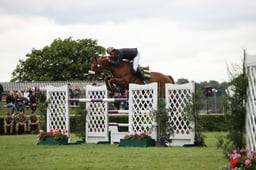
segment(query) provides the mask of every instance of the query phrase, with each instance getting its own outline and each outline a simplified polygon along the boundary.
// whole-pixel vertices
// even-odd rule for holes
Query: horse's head
[[[109,61],[108,57],[93,57],[92,60],[90,70],[89,69],[88,74],[98,74],[102,72],[106,65]]]

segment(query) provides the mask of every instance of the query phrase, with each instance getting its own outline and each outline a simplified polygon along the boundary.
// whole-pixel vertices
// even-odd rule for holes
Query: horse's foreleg
[[[110,82],[111,77],[105,77],[104,79],[107,89],[107,90],[111,90],[112,92],[112,86],[113,86]]]
[[[105,77],[104,81],[105,79],[105,83],[108,91],[109,90],[115,92],[115,91],[119,91],[119,88],[118,90],[117,85],[119,85],[119,83],[115,81],[112,80],[116,78],[110,77]]]
[[[128,89],[128,86],[129,82],[123,81],[125,80],[121,78],[117,78],[113,77],[109,80],[110,84],[114,84],[126,89]]]

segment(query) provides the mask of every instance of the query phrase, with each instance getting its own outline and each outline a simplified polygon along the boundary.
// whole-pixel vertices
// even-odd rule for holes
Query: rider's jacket
[[[112,64],[116,64],[116,65],[120,63],[122,59],[125,59],[132,60],[137,56],[138,52],[137,48],[123,48],[121,49],[115,49],[115,51],[117,54],[116,60],[115,61],[111,61]]]

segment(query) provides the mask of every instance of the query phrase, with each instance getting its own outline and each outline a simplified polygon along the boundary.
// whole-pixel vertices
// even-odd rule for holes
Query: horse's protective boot
[[[141,68],[138,68],[136,74],[136,75],[142,82],[142,84],[147,84],[146,80],[143,74],[143,72]]]

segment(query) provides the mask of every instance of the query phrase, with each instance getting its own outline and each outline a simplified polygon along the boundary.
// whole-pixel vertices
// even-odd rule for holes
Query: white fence
[[[256,58],[255,54],[254,56],[246,54],[245,62],[246,66],[246,71],[247,73],[249,86],[248,87],[248,97],[246,105],[246,111],[247,109],[246,118],[246,147],[251,151],[256,151]]]
[[[157,83],[153,83],[145,85],[130,84],[129,89],[129,132],[132,133],[146,132],[150,130],[152,131],[152,138],[156,140],[156,131],[154,125],[153,111],[157,109]],[[108,99],[108,95],[107,90],[105,85],[101,86],[92,86],[88,85],[86,88],[86,94],[87,100],[86,105],[87,114],[86,127],[86,142],[89,143],[105,142],[109,141],[109,134],[108,107],[108,102],[112,102],[116,100],[112,100]],[[123,138],[128,132],[123,133],[117,132],[111,132],[111,140],[116,142],[119,138]],[[96,101],[88,101],[88,98],[94,100]],[[79,101],[86,101],[82,99]]]
[[[55,129],[59,129],[63,132],[65,132],[68,136],[70,139],[70,131],[69,106],[67,100],[68,102],[68,86],[66,85],[64,86],[58,87],[48,86],[46,87],[47,93],[47,100],[49,103],[48,102],[47,113],[47,131],[53,130]]]
[[[165,92],[166,107],[168,110],[170,118],[170,124],[173,125],[174,135],[172,138],[171,136],[172,142],[170,145],[175,146],[182,146],[185,144],[194,144],[194,138],[195,134],[194,129],[194,122],[188,119],[188,116],[189,112],[192,112],[192,107],[194,100],[193,98],[195,90],[195,86],[194,83],[189,83],[180,85],[176,84],[166,84],[166,94]]]
[[[127,134],[128,132],[118,132],[115,127],[119,125],[123,127],[127,125],[115,123],[110,124],[108,118],[109,117],[108,102],[112,102],[116,100],[108,99],[108,92],[105,85],[101,86],[96,86],[86,85],[85,89],[86,91],[86,98],[82,98],[73,100],[68,98],[68,86],[56,87],[47,87],[47,98],[50,102],[47,111],[47,130],[58,128],[62,130],[68,130],[68,134],[70,132],[69,123],[69,106],[68,102],[77,100],[81,102],[86,102],[86,109],[87,113],[85,134],[86,132],[86,143],[109,142],[111,137],[111,143],[117,142]],[[157,138],[156,124],[154,115],[154,111],[157,110],[158,102],[158,96],[157,83],[153,83],[144,85],[130,84],[129,89],[129,110],[124,112],[120,111],[120,113],[129,113],[128,127],[129,133],[135,133],[152,131],[151,135],[153,139]],[[194,82],[182,85],[166,84],[166,106],[171,117],[170,121],[173,126],[175,133],[172,139],[171,145],[182,146],[185,144],[194,144],[194,125],[186,116],[189,106],[193,104]]]

